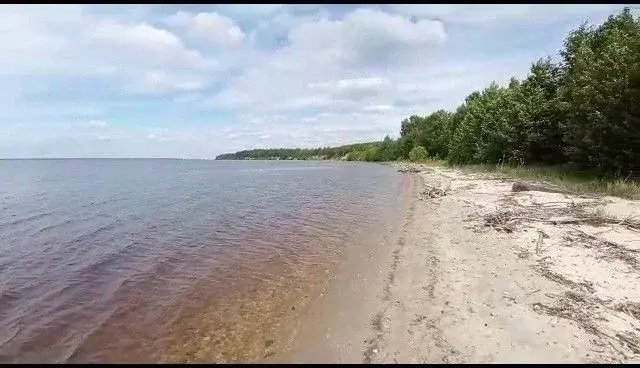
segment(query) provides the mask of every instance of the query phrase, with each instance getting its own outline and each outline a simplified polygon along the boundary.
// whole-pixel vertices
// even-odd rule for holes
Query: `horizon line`
[[[0,160],[131,160],[196,160],[215,160],[215,158],[190,158],[168,157],[14,157],[0,157]]]

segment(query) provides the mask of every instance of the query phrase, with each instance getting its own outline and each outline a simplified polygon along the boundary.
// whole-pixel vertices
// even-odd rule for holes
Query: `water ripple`
[[[215,321],[213,315],[252,304],[257,308],[268,299],[249,295],[279,289],[300,292],[304,288],[291,283],[309,281],[313,272],[324,275],[325,269],[344,248],[375,231],[387,211],[399,203],[400,178],[392,169],[377,165],[334,163],[223,162],[168,160],[4,160],[0,162],[0,180],[4,223],[0,223],[0,362],[157,361],[157,352],[170,350],[182,336],[197,336],[203,328],[225,331],[244,331],[236,317],[226,315]],[[204,309],[217,311],[206,321],[199,318]],[[217,340],[223,352],[226,339]],[[200,327],[190,327],[198,319]],[[258,328],[250,323],[244,328]]]

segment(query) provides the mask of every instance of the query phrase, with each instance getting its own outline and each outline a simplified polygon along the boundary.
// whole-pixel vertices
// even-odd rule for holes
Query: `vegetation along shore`
[[[567,35],[558,62],[551,58],[541,59],[532,64],[529,74],[522,80],[512,78],[506,87],[493,83],[483,90],[471,93],[455,111],[440,110],[426,116],[411,116],[401,122],[400,138],[394,140],[388,136],[382,141],[313,149],[258,149],[220,155],[215,159],[300,160],[315,160],[328,159],[354,161],[427,161],[485,171],[489,170],[530,177],[547,178],[558,184],[576,189],[599,192],[637,199],[640,195],[640,52],[640,21],[628,8],[596,27],[585,24]]]

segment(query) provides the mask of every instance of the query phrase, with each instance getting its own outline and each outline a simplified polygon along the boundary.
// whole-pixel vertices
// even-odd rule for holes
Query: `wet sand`
[[[398,247],[403,241],[403,233],[408,225],[411,202],[416,195],[415,177],[408,176],[403,179],[403,191],[402,204],[400,213],[390,213],[384,228],[366,238],[359,240],[357,245],[347,247],[339,263],[318,296],[301,317],[296,328],[289,347],[265,362],[276,363],[362,363],[366,352],[370,347],[372,336],[372,322],[379,317],[381,301],[387,302],[390,296],[388,286],[393,280],[396,265],[390,261],[396,255]]]
[[[407,173],[405,216],[396,223],[390,222],[391,230],[383,240],[363,254],[360,247],[346,253],[319,297],[302,314],[289,348],[270,357],[267,362],[420,363],[580,363],[637,362],[640,358],[640,208],[639,202],[610,197],[580,196],[535,190],[512,193],[512,181],[485,174],[468,174],[453,170],[420,166],[420,173]]]

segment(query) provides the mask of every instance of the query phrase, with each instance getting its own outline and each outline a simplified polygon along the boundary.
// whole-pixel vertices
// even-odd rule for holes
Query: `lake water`
[[[67,160],[0,160],[0,362],[241,362],[262,360],[286,343],[287,333],[325,282],[346,246],[368,247],[390,217],[399,215],[403,177],[390,167],[376,164],[337,162],[228,161],[137,159],[71,159]]]

